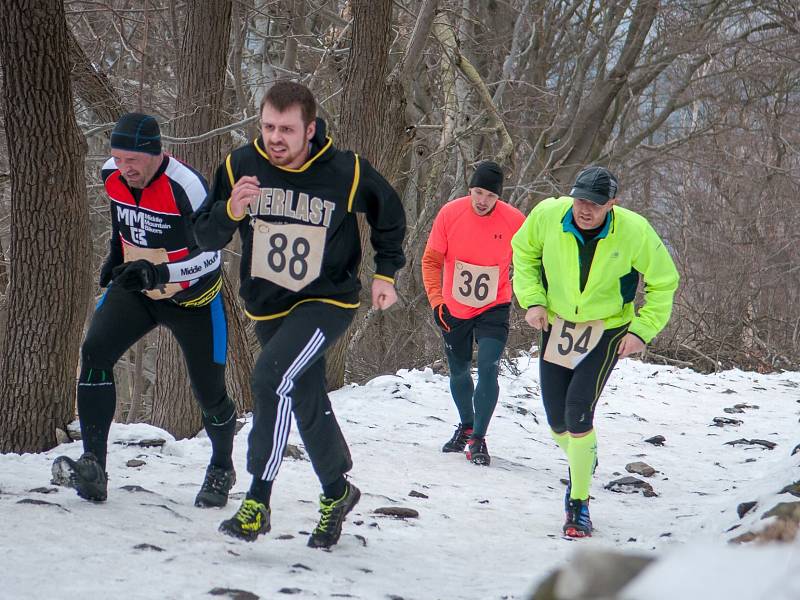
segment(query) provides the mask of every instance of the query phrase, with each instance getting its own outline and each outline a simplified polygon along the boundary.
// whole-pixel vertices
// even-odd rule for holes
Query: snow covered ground
[[[487,439],[493,466],[477,467],[458,455],[440,453],[457,419],[446,378],[426,370],[379,377],[363,386],[350,386],[333,394],[333,404],[354,456],[352,479],[363,491],[361,502],[349,517],[340,543],[329,552],[306,548],[306,537],[316,522],[318,485],[308,460],[285,459],[273,492],[273,532],[249,545],[218,534],[217,523],[234,513],[250,481],[243,464],[249,423],[236,435],[235,458],[239,479],[228,507],[202,510],[192,506],[210,451],[205,437],[177,442],[161,431],[145,425],[114,425],[108,463],[110,499],[104,504],[89,504],[64,487],[48,493],[51,461],[62,453],[78,458],[81,443],[65,444],[44,454],[0,455],[0,598],[124,598],[128,599],[261,598],[340,598],[412,600],[523,599],[548,572],[567,563],[576,549],[595,546],[665,556],[626,593],[629,599],[691,598],[702,588],[706,599],[800,598],[800,544],[734,547],[726,542],[743,531],[763,526],[760,516],[778,502],[796,499],[778,491],[800,478],[800,453],[790,456],[800,439],[800,373],[765,375],[733,371],[713,375],[625,360],[615,370],[598,406],[599,465],[592,491],[593,539],[569,541],[560,536],[566,460],[549,436],[539,394],[536,360],[523,357],[515,362],[520,376],[504,370],[498,406]],[[602,486],[626,474],[625,464],[644,460],[659,472],[648,479],[658,496],[613,493]],[[420,517],[402,520],[374,514],[376,508],[393,506],[417,509]],[[162,448],[144,448],[123,442],[161,436],[170,439]],[[778,444],[771,450],[752,444],[725,445],[740,438],[765,440]],[[740,520],[735,508],[743,501],[758,501],[757,507]],[[711,426],[713,417],[740,418],[742,425]],[[750,404],[740,415],[722,412],[736,404]],[[658,434],[667,438],[662,447],[643,441]],[[124,491],[121,486],[140,486],[148,491]],[[139,458],[145,465],[128,467],[127,461]],[[289,443],[301,445],[295,431]]]

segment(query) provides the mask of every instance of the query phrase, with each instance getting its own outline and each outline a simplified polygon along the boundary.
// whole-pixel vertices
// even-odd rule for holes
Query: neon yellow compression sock
[[[569,445],[570,437],[567,432],[558,433],[551,429],[550,432],[552,437],[563,451],[566,454],[568,454]]]
[[[591,430],[587,435],[579,437],[570,436],[567,447],[567,454],[571,476],[571,498],[585,500],[589,498],[589,491],[597,454],[597,440],[595,431]]]

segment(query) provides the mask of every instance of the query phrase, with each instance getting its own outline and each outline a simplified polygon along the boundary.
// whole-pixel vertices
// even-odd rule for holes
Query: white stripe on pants
[[[279,399],[271,454],[267,461],[262,479],[268,481],[274,480],[277,476],[279,468],[281,464],[291,425],[291,400],[290,393],[294,386],[294,378],[309,362],[326,340],[321,330],[317,328],[309,341],[289,367],[282,377],[281,382],[276,391]]]

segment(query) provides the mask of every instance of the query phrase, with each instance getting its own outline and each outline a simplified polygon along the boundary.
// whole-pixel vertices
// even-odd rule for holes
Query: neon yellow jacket
[[[600,234],[592,262],[584,290],[580,291],[579,241],[575,235],[571,217],[572,197],[547,198],[538,204],[512,239],[513,259],[513,290],[522,308],[538,305],[546,306],[551,324],[556,314],[569,321],[580,322],[603,319],[607,329],[629,324],[629,331],[648,343],[665,327],[671,315],[673,297],[679,281],[678,273],[668,251],[659,237],[645,218],[629,210],[616,206],[610,211],[606,229]],[[645,280],[645,302],[638,315],[634,312],[633,300],[639,273]]]

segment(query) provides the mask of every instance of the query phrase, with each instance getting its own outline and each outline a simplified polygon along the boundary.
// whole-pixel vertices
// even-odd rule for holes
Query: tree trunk
[[[86,103],[88,107],[97,117],[102,122],[116,122],[123,112],[122,103],[107,76],[96,69],[72,33],[69,33],[69,57],[71,65],[71,77],[75,95]]]
[[[352,149],[367,159],[391,182],[398,175],[406,142],[405,97],[399,80],[389,82],[389,50],[392,39],[391,21],[393,4],[392,0],[352,0],[351,5],[353,13],[352,41],[346,71],[341,103],[339,127],[340,133],[339,147]],[[336,389],[343,386],[348,343],[357,324],[356,322],[326,354],[326,372],[328,389]],[[365,259],[369,256],[369,232],[364,218],[359,216],[360,237]],[[368,271],[372,272],[372,266],[367,264]]]
[[[40,452],[56,445],[55,428],[64,428],[74,415],[75,377],[80,337],[86,309],[89,269],[88,219],[83,164],[87,148],[75,122],[70,85],[69,43],[62,0],[7,0],[0,23],[0,51],[4,72],[3,103],[11,178],[10,283],[8,297],[9,317],[3,333],[5,343],[0,365],[0,452]]]
[[[230,36],[232,1],[227,0],[188,3],[186,26],[181,52],[175,122],[173,132],[176,137],[191,137],[222,126],[225,122],[222,110],[227,50]],[[157,375],[153,403],[153,424],[165,429],[177,437],[188,437],[197,433],[201,426],[200,410],[193,398],[180,348],[171,335],[160,332],[156,362]],[[242,403],[252,406],[248,382],[252,366],[252,356],[240,350],[247,347],[246,334],[230,284],[226,280],[223,293],[227,309],[230,347],[235,350],[228,353],[226,376],[229,392],[240,407]],[[209,180],[216,167],[224,157],[223,138],[217,137],[199,143],[177,146],[173,153],[199,171]]]
[[[250,379],[254,364],[253,352],[250,347],[248,331],[250,324],[239,301],[238,290],[233,278],[238,278],[238,269],[231,269],[224,274],[223,289],[228,325],[228,353],[226,369],[226,384],[228,393],[236,404],[238,413],[253,412],[253,400]]]

